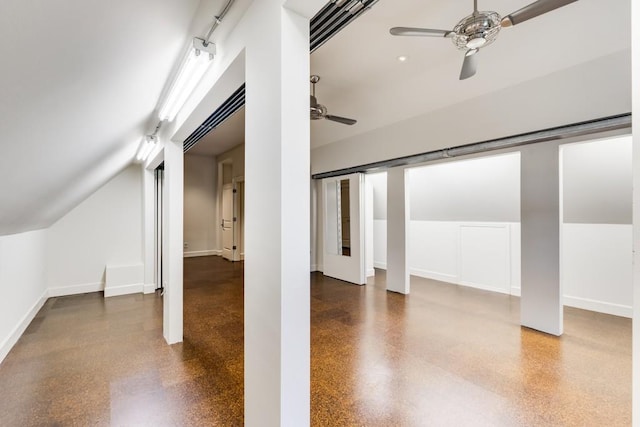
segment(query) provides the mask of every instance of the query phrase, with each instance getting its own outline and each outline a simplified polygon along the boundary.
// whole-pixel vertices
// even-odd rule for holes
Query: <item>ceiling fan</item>
[[[318,103],[317,99],[315,95],[315,85],[320,81],[320,77],[317,75],[313,75],[310,77],[310,81],[312,84],[312,92],[310,100],[310,116],[311,120],[315,120],[324,119],[348,125],[353,125],[357,123],[357,120],[352,119],[338,116],[332,115],[327,114],[328,110],[324,105]]]
[[[569,4],[578,0],[538,0],[504,17],[493,11],[478,11],[477,0],[474,0],[474,12],[460,21],[452,30],[442,30],[422,28],[396,27],[390,29],[390,34],[398,36],[419,36],[451,38],[458,49],[466,51],[460,77],[460,81],[476,75],[477,65],[477,54],[480,49],[492,43],[497,37],[501,27],[510,27]]]

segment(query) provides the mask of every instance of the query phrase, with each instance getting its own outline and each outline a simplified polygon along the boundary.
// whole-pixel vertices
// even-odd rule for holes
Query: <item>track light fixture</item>
[[[136,157],[136,161],[143,163],[145,162],[157,144],[157,140],[158,140],[157,136],[153,135],[146,135],[142,140]]]
[[[160,120],[173,121],[186,100],[203,76],[214,57],[216,52],[215,44],[199,38],[194,38],[185,57],[182,62],[176,77],[161,105],[159,112],[159,116]]]

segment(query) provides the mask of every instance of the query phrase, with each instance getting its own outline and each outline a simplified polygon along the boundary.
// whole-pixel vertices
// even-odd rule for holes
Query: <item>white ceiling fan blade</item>
[[[465,55],[464,60],[459,79],[464,80],[469,78],[475,75],[477,70],[477,55],[478,49],[470,49]]]
[[[447,37],[453,34],[452,31],[444,30],[422,28],[402,27],[394,27],[390,29],[390,34],[397,36],[406,36],[441,37]]]
[[[338,116],[330,115],[325,115],[325,119],[343,124],[349,125],[353,125],[357,123],[357,120]]]
[[[501,27],[509,27],[523,22],[572,3],[578,0],[538,0],[504,17],[501,22]]]

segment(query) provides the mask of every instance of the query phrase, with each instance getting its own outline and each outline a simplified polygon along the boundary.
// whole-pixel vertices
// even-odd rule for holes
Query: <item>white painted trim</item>
[[[410,269],[410,274],[416,276],[435,280],[447,282],[455,284],[458,284],[458,277],[455,275],[446,274],[442,273],[425,270],[413,268]]]
[[[87,293],[103,291],[104,289],[104,282],[97,282],[96,283],[92,283],[75,285],[63,287],[54,287],[48,289],[48,297],[54,297],[73,295]]]
[[[376,268],[385,270],[387,269],[387,265],[386,262],[374,261],[374,269]]]
[[[368,277],[376,276],[375,275],[375,266],[374,268],[367,270],[366,275]]]
[[[194,251],[184,252],[184,258],[196,257],[207,256],[220,256],[222,252],[221,250],[205,250],[203,251]]]
[[[521,296],[521,288],[519,287],[511,287],[511,295],[519,297]]]
[[[23,334],[29,325],[46,302],[48,298],[48,290],[45,290],[39,299],[34,304],[31,308],[23,317],[6,339],[0,344],[0,363],[2,362],[19,339]]]
[[[240,260],[243,261],[244,261],[245,257],[245,255],[246,254],[242,253],[240,255]]]
[[[317,264],[311,264],[310,267],[310,272],[314,272],[318,271],[318,267]]]
[[[568,296],[564,296],[563,301],[565,306],[573,307],[612,315],[630,318],[632,318],[633,310],[631,306],[617,304],[605,302],[584,298]]]
[[[317,267],[316,271],[323,273],[324,271],[323,264],[317,264],[316,269]]]
[[[503,294],[510,295],[510,293],[505,290],[506,289],[495,287],[493,287],[481,284],[468,281],[459,281],[457,284],[461,286],[469,287],[487,291],[489,291]]]
[[[112,286],[105,288],[104,293],[104,297],[106,298],[110,297],[144,292],[145,285],[141,283],[137,284],[132,284],[117,286]]]
[[[144,284],[143,293],[146,294],[151,294],[155,292],[156,290],[156,285],[155,283],[151,283],[149,284]]]

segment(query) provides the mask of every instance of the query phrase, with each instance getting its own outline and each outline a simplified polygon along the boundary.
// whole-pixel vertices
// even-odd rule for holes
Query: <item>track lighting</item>
[[[153,135],[146,135],[141,142],[136,158],[137,161],[143,163],[145,162],[157,144],[157,136]]]
[[[198,38],[194,38],[192,43],[181,65],[176,77],[159,109],[159,116],[160,120],[173,121],[186,100],[203,76],[214,57],[216,50],[214,43],[207,42],[203,39]]]

